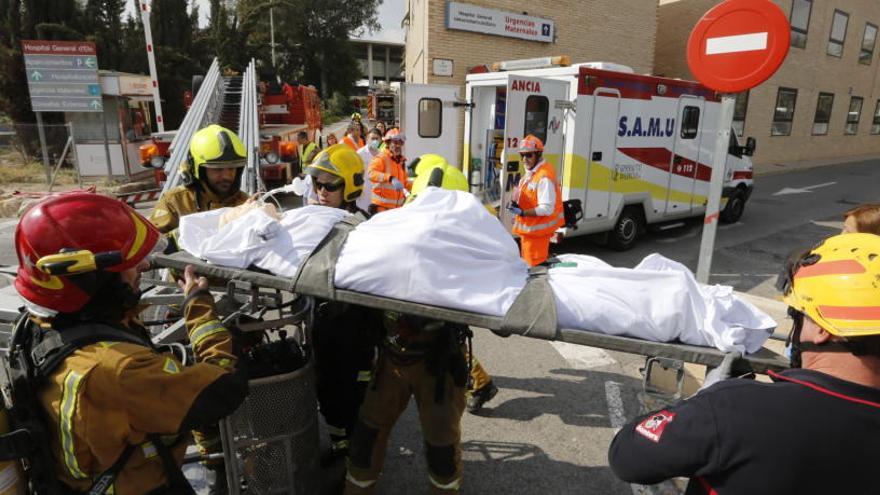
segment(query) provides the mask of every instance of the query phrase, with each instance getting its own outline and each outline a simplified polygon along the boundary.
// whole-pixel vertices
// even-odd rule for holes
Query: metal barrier
[[[242,179],[242,186],[246,192],[252,194],[256,192],[267,190],[259,175],[260,157],[259,112],[257,94],[257,77],[254,58],[250,60],[242,81],[242,90],[241,111],[239,117],[239,127],[238,132],[248,152],[247,164]]]
[[[220,422],[220,426],[229,494],[236,495],[243,492],[256,495],[277,494],[318,494],[320,479],[319,454],[319,437],[315,383],[314,362],[311,358],[306,365],[292,372],[249,381],[249,395],[235,413]]]

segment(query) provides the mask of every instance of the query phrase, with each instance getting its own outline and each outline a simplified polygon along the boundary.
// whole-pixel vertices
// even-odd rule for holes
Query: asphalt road
[[[617,426],[644,409],[639,368],[644,362],[644,357],[516,337],[504,339],[479,330],[475,339],[475,352],[501,389],[480,417],[466,414],[462,422],[462,441],[465,476],[463,493],[576,494],[678,493],[675,486],[635,487],[617,480],[607,465],[606,450]],[[795,248],[809,246],[824,237],[840,231],[843,211],[863,202],[880,201],[880,166],[871,162],[860,162],[759,177],[741,222],[720,227],[710,282],[732,285],[739,291],[775,298],[774,279],[786,256]],[[696,269],[702,223],[696,220],[683,227],[647,235],[632,251],[619,253],[581,239],[571,239],[555,249],[559,252],[574,252],[596,256],[616,266],[635,266],[645,255],[656,252]],[[401,418],[389,444],[385,474],[380,482],[381,494],[426,493],[428,481],[415,407],[411,406]],[[12,242],[15,221],[0,219],[0,264],[16,264]]]

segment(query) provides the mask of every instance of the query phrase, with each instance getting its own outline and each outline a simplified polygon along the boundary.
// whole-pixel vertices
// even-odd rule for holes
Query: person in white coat
[[[358,156],[360,157],[364,165],[364,193],[358,199],[356,203],[359,209],[367,211],[371,203],[372,191],[372,183],[369,179],[368,169],[369,165],[373,158],[379,154],[382,141],[382,135],[378,128],[372,127],[367,134],[366,144],[357,151]]]

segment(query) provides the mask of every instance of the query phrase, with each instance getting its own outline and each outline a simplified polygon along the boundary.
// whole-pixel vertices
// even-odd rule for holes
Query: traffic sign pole
[[[726,0],[709,10],[694,27],[688,40],[687,59],[690,70],[701,83],[719,93],[721,97],[714,154],[696,277],[699,282],[708,284],[716,232],[720,214],[720,200],[726,173],[726,164],[735,100],[733,94],[753,88],[770,78],[783,63],[790,47],[790,28],[787,16],[779,7],[769,0]]]
[[[724,179],[726,174],[726,164],[727,152],[730,141],[731,128],[735,104],[735,97],[730,95],[722,95],[719,116],[717,124],[715,148],[705,215],[696,277],[698,282],[705,284],[709,283],[709,278],[716,234],[720,213],[720,202]]]
[[[46,140],[42,117],[42,112],[35,112],[38,129],[38,134],[42,152],[42,158],[45,170],[46,171],[47,183],[51,182],[51,173]]]

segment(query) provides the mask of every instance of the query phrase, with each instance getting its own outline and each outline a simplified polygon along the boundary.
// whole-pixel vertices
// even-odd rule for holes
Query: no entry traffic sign
[[[687,54],[688,64],[696,79],[708,87],[720,92],[731,93],[747,90],[767,80],[780,67],[788,52],[790,41],[790,28],[787,18],[780,8],[768,0],[727,0],[708,11],[695,26],[688,41]]]

